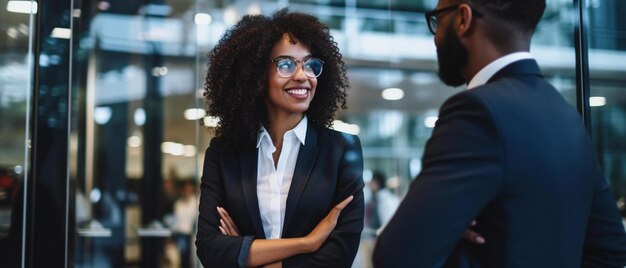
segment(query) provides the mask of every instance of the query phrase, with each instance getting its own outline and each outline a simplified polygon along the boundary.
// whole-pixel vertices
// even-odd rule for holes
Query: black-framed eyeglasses
[[[425,17],[428,27],[430,31],[433,35],[436,34],[437,29],[439,24],[439,20],[437,16],[444,12],[445,12],[457,9],[460,5],[465,3],[461,3],[461,4],[452,5],[447,7],[442,8],[433,10],[425,13]],[[479,12],[479,11],[472,7],[470,7],[472,11],[475,15],[477,17],[482,17],[482,13]]]
[[[309,58],[302,60],[296,60],[292,58],[288,57],[277,57],[279,58],[272,59],[271,62],[275,63],[278,74],[282,77],[287,78],[292,77],[296,73],[297,69],[297,64],[301,62],[304,73],[309,77],[314,78],[319,77],[322,73],[324,61],[316,58]]]

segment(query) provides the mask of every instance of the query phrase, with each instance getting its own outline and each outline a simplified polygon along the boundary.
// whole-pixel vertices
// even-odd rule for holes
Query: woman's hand
[[[236,236],[240,236],[240,233],[234,222],[228,213],[225,209],[221,207],[217,207],[218,214],[220,215],[220,224],[219,228],[223,235]]]
[[[327,238],[330,233],[335,227],[337,223],[338,218],[341,212],[352,200],[353,196],[351,195],[335,206],[333,208],[326,217],[322,219],[314,229],[306,236],[304,238],[306,244],[306,248],[308,253],[314,252],[318,250]]]

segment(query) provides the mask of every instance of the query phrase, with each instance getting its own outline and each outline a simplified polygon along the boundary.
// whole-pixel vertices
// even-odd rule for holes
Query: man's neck
[[[464,74],[466,83],[470,82],[478,72],[494,61],[504,56],[517,52],[528,52],[530,48],[530,37],[526,35],[518,34],[512,32],[504,33],[512,37],[505,43],[501,43],[499,44],[492,40],[487,32],[478,30],[463,40],[463,42],[468,52],[468,60]]]

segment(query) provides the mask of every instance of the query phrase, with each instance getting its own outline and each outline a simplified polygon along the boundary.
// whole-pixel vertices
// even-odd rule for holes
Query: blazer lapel
[[[313,124],[309,123],[307,129],[305,144],[300,146],[299,152],[287,200],[286,204],[285,215],[282,234],[285,234],[285,230],[288,230],[290,222],[308,182],[318,154],[317,137],[317,130]]]
[[[258,153],[256,149],[244,149],[240,154],[241,174],[243,197],[257,237],[265,238],[259,210],[257,194],[257,155]]]

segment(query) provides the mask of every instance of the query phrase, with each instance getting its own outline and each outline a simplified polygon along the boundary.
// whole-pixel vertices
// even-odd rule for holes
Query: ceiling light
[[[424,125],[428,128],[434,128],[437,120],[438,120],[438,117],[436,116],[429,116],[424,119]]]
[[[53,38],[66,39],[70,39],[71,37],[71,30],[67,28],[61,28],[58,27],[54,28],[51,35]]]
[[[589,98],[589,102],[591,107],[598,107],[606,105],[606,98],[604,97],[598,96],[594,96],[596,97],[591,97]]]
[[[38,6],[37,2],[31,1],[9,1],[7,4],[7,11],[17,13],[31,14],[36,14],[37,12]]]
[[[212,20],[212,18],[209,14],[203,13],[197,13],[194,17],[194,21],[196,25],[207,25],[211,24]]]
[[[382,97],[387,100],[399,100],[403,98],[404,96],[404,92],[402,89],[398,88],[388,88],[382,91]]]
[[[206,111],[204,109],[196,108],[192,108],[184,111],[184,118],[188,120],[197,120],[202,118],[206,115]]]

